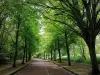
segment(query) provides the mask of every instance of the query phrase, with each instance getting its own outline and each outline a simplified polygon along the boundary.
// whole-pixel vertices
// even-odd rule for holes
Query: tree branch
[[[97,6],[100,1],[100,0],[97,0],[96,5]]]
[[[82,37],[82,35],[83,34],[79,33],[79,31],[78,31],[71,26],[69,25],[65,22],[60,21],[58,20],[54,20],[48,17],[43,14],[44,17],[52,21],[62,23],[60,24],[66,25],[77,34]]]
[[[96,16],[100,13],[100,9],[96,12]]]

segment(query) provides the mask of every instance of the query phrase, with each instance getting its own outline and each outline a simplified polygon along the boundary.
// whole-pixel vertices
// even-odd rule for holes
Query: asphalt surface
[[[75,75],[66,70],[55,64],[45,60],[38,59],[34,59],[33,62],[26,67],[19,71],[15,74],[13,75]]]

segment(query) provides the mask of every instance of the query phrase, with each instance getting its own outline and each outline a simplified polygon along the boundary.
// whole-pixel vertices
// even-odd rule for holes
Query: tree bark
[[[26,63],[25,62],[24,59],[25,61],[25,57],[26,45],[26,40],[25,38],[25,42],[24,45],[25,43],[23,54],[23,59],[22,64]]]
[[[26,63],[28,61],[27,54],[27,48],[26,51]]]
[[[87,37],[87,41],[85,38],[85,40],[88,46],[91,60],[92,69],[92,73],[93,75],[97,75],[99,73],[99,69],[96,57],[95,46],[96,35],[95,37],[92,33],[92,35]]]
[[[46,60],[47,58],[47,53],[45,54],[46,56]]]
[[[66,49],[68,60],[68,65],[71,66],[70,56],[69,47],[67,40],[67,34],[65,30],[65,35],[66,45]]]
[[[16,38],[15,49],[15,53],[14,58],[13,67],[16,67],[16,62],[18,50],[18,45],[19,33],[20,22],[20,18],[18,16],[18,25],[16,27]]]
[[[27,38],[26,40],[26,63],[28,60],[28,55],[27,44]]]
[[[83,44],[82,46],[82,56],[85,60],[86,59],[84,49]]]
[[[51,50],[51,61],[52,59],[52,48]]]
[[[56,61],[56,43],[55,41],[54,48],[54,61]]]
[[[28,62],[29,61],[31,60],[31,55],[32,57],[31,52],[29,52]]]
[[[44,60],[45,58],[45,50],[44,52]]]
[[[59,58],[59,62],[61,62],[61,54],[59,46],[59,37],[58,39],[58,48]]]
[[[67,44],[66,43],[67,50],[66,48],[68,60],[68,65],[71,66],[70,55],[69,49],[69,45]]]
[[[74,59],[76,57],[74,45],[73,46],[73,53]]]

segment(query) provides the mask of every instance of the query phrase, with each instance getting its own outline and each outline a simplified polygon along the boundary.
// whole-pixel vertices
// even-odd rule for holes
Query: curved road
[[[34,59],[33,62],[26,67],[21,70],[15,74],[13,75],[75,75],[62,68],[57,65],[54,64],[45,60],[38,59]]]

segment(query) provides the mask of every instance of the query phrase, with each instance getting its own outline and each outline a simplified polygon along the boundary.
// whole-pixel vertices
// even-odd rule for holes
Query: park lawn
[[[71,66],[68,66],[67,62],[63,61],[60,63],[57,61],[53,61],[54,63],[60,66],[61,66],[66,69],[71,71],[72,72],[73,72],[80,75],[84,75],[84,74],[88,75],[88,74],[91,70],[91,69],[90,65],[89,65],[82,63],[74,63],[73,61]]]
[[[0,69],[0,75],[8,75],[17,71],[30,63],[32,62],[30,61],[24,64],[18,63],[17,62],[16,67],[8,66],[4,66],[3,69]]]

